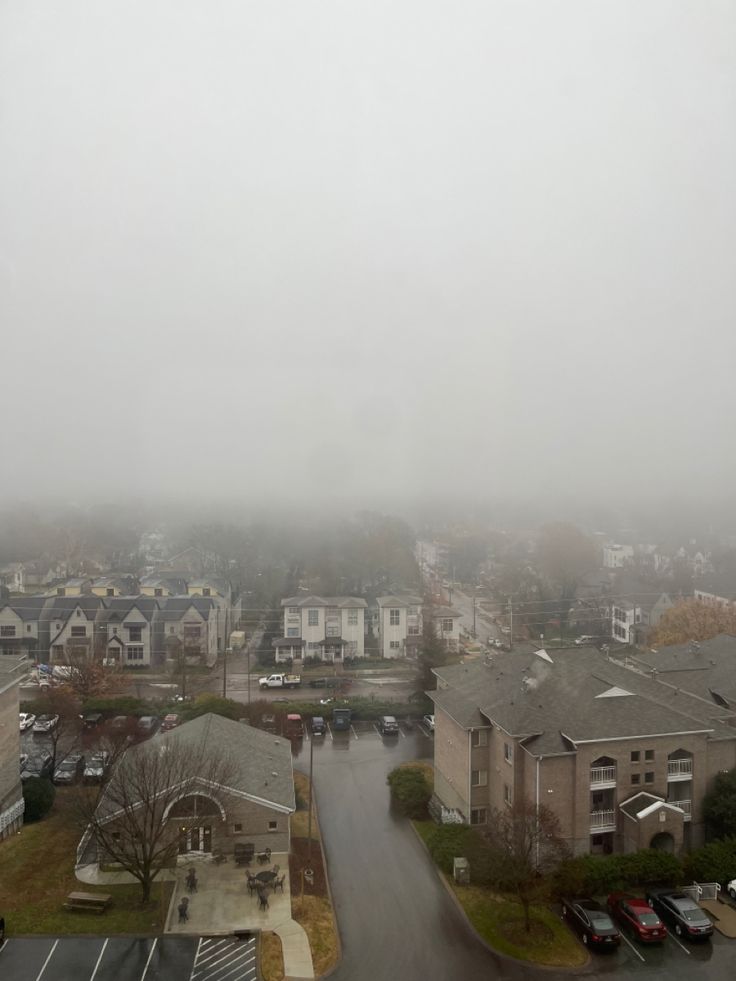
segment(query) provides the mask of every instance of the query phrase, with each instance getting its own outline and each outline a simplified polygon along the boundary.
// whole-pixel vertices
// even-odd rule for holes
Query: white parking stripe
[[[622,931],[619,931],[621,938],[630,948],[639,959],[643,962],[645,962],[645,958],[642,955],[625,935]]]
[[[90,981],[94,981],[95,976],[97,973],[107,945],[109,941],[109,938],[106,938],[104,942],[97,961],[95,967],[91,976]]]
[[[50,951],[41,969],[41,970],[37,976],[36,981],[39,981],[43,974],[59,942],[58,938],[52,946]]]
[[[219,949],[212,948],[208,951],[206,956],[198,958],[198,965],[211,964],[206,970],[210,970],[216,963],[219,963],[232,952],[232,941],[230,941],[226,948],[219,944]],[[201,974],[202,970],[196,973]]]
[[[399,730],[399,734],[401,738],[407,738],[406,735],[406,734],[400,727]]]
[[[237,971],[241,971],[242,967],[243,966],[235,968],[231,971],[226,974],[221,976],[217,981],[225,981],[225,979]],[[246,974],[248,974],[255,971],[255,968],[246,971]],[[240,979],[244,979],[245,975],[241,974],[239,976]]]
[[[142,975],[140,981],[145,981],[145,977],[156,947],[157,941],[158,938],[154,938],[154,941],[152,946]]]
[[[195,956],[191,974],[190,975],[190,981],[193,979],[197,962],[199,955],[200,950],[203,942],[203,938],[200,938],[198,944]]]
[[[355,729],[353,725],[352,724],[350,728],[356,740],[359,738]]]
[[[331,741],[332,739],[333,741],[333,736],[329,723],[327,723],[327,730]]]
[[[6,938],[0,946],[0,954],[6,945],[7,945],[8,941]]]
[[[256,952],[252,949],[242,952],[236,959],[229,955],[228,962],[215,970],[209,971],[203,976],[203,981],[211,981],[219,974],[218,981],[222,981],[222,979],[237,970],[242,970],[245,965],[236,963],[245,959],[249,960],[254,960]],[[223,970],[227,973],[222,974]],[[232,970],[227,969],[232,968]]]
[[[675,942],[689,957],[691,955],[691,951],[685,946],[682,943],[673,933],[668,933],[669,938]]]

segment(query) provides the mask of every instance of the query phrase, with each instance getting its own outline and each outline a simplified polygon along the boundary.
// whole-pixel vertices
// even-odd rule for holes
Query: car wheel
[[[682,928],[679,924],[675,924],[675,931],[678,936],[682,936]]]
[[[583,943],[587,946],[588,942],[588,938],[587,934],[584,933],[582,936]]]
[[[732,899],[736,900],[736,888],[731,888],[728,890],[729,894]]]

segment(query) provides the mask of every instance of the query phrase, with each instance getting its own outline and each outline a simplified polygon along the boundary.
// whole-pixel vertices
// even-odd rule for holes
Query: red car
[[[667,936],[667,929],[657,914],[650,906],[645,899],[633,897],[623,893],[613,893],[608,897],[607,904],[610,915],[623,926],[628,928],[641,943],[662,943]]]

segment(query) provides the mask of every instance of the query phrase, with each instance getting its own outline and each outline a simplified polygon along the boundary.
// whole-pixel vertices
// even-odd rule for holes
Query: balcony
[[[590,774],[590,786],[597,788],[615,788],[616,784],[616,766],[603,766],[601,767],[591,767]]]
[[[615,811],[613,809],[596,811],[590,813],[590,832],[613,831],[616,829]]]
[[[677,781],[688,780],[692,779],[692,758],[681,758],[683,759],[668,760],[668,771],[667,778],[668,782]]]
[[[691,821],[692,814],[691,810],[692,800],[675,800],[673,799],[666,802],[681,809],[684,813],[684,821]]]

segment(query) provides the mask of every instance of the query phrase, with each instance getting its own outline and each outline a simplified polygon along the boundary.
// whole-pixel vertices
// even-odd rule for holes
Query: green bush
[[[421,768],[408,766],[395,768],[386,778],[391,790],[392,799],[401,813],[411,818],[420,819],[426,818],[429,801],[432,793],[432,789]]]
[[[712,842],[686,856],[684,861],[685,877],[689,880],[701,882],[727,882],[736,877],[736,838],[730,838],[720,841]]]
[[[95,697],[86,699],[82,704],[81,709],[82,714],[97,712],[108,718],[120,715],[141,716],[155,713],[155,706],[151,702],[132,696],[122,696],[118,697]]]
[[[564,861],[555,875],[554,888],[558,895],[567,895],[585,893],[596,895],[607,894],[613,891],[654,884],[673,885],[682,880],[683,876],[682,864],[676,856],[652,849],[648,849],[624,855],[593,856],[586,855]]]
[[[453,858],[458,857],[468,857],[469,840],[475,832],[467,825],[457,824],[439,825],[428,835],[426,843],[431,856],[439,868],[448,875],[453,873]]]
[[[30,777],[23,782],[23,794],[25,805],[24,822],[29,823],[43,819],[49,812],[53,804],[56,790],[53,784],[47,779],[36,777]]]
[[[185,722],[205,714],[212,713],[237,721],[246,716],[246,706],[239,702],[210,693],[206,693],[198,696],[193,702],[184,704],[181,709],[182,716]]]

